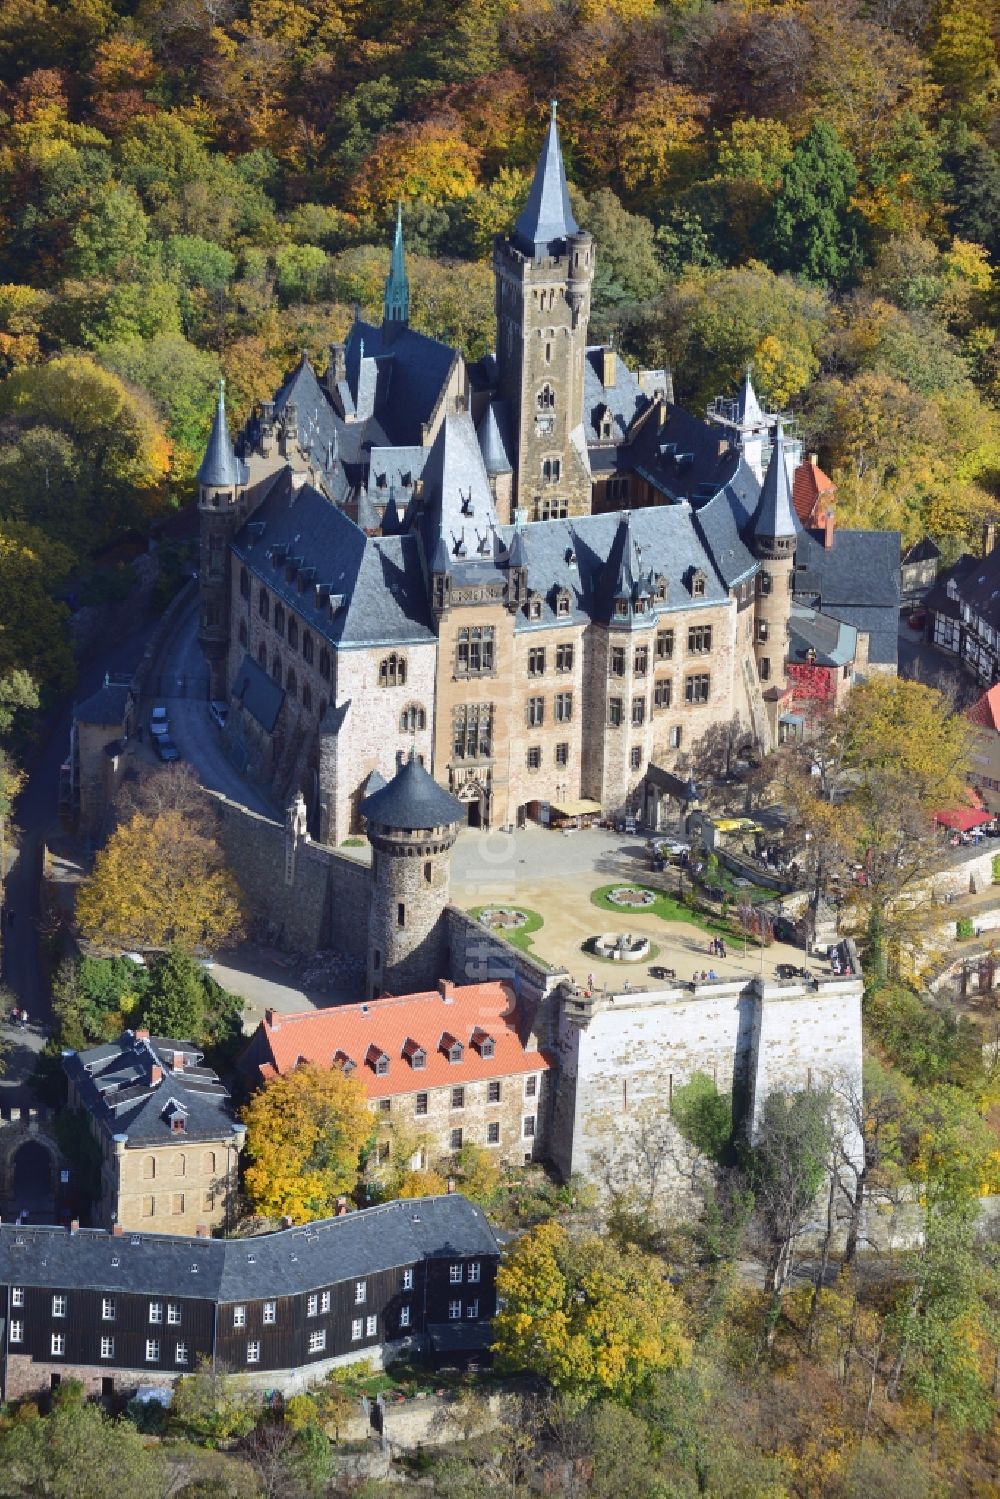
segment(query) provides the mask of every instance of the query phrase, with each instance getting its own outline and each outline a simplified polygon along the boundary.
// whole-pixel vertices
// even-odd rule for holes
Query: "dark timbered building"
[[[401,1352],[463,1353],[488,1348],[494,1307],[498,1244],[483,1213],[459,1194],[384,1205],[268,1235],[232,1240],[0,1224],[0,1295],[4,1311],[2,1397],[9,1400],[55,1386],[65,1377],[81,1379],[89,1392],[108,1395],[144,1384],[167,1385],[205,1360],[218,1369],[259,1378],[266,1387],[294,1391],[323,1376],[331,1366],[364,1356],[378,1363]]]

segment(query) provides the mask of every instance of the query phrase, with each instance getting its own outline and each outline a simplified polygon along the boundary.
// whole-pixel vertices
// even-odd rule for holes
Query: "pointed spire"
[[[220,379],[216,411],[206,449],[197,476],[197,482],[204,488],[234,488],[247,483],[246,466],[237,457],[229,434],[225,406],[225,379]]]
[[[391,481],[388,499],[383,511],[382,522],[382,532],[383,536],[395,535],[400,533],[402,529],[395,494],[395,484]]]
[[[405,266],[401,201],[397,206],[397,216],[390,271],[385,283],[383,324],[407,326],[409,317],[409,284]]]
[[[497,402],[491,402],[478,426],[477,435],[485,469],[488,475],[511,473],[512,469],[500,421]]]
[[[557,104],[553,99],[547,137],[538,161],[527,201],[516,223],[512,238],[515,246],[525,254],[538,259],[557,252],[557,246],[579,230],[570,205],[564,166],[559,140],[557,122]]]
[[[737,422],[742,429],[758,427],[764,424],[765,418],[754,389],[752,381],[752,366],[749,362],[746,367],[737,400]]]
[[[785,458],[783,425],[779,419],[758,505],[753,518],[752,529],[754,538],[762,542],[794,537],[801,529],[793,507],[790,482]]]

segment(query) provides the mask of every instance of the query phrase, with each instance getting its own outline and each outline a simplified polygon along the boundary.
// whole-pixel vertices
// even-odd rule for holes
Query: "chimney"
[[[124,1232],[122,1224],[120,1222],[116,1222],[112,1225],[111,1234],[114,1237],[122,1237]]]
[[[172,1055],[172,1068],[175,1073],[183,1072],[185,1063],[183,1052],[175,1050]]]
[[[984,557],[991,555],[995,547],[996,541],[996,526],[994,522],[988,522],[983,525],[982,532],[982,552]]]
[[[444,979],[438,980],[438,990],[445,1004],[450,1004],[454,1002],[454,997],[453,992],[454,986],[450,980]]]
[[[273,1031],[280,1029],[280,1021],[278,1013],[272,1008],[265,1009],[265,1024],[267,1028]]]
[[[163,1076],[163,1072],[161,1066],[155,1064],[151,1067],[150,1078],[150,1087],[156,1087],[162,1082]]]
[[[148,1041],[150,1038],[150,1033],[148,1029],[137,1029],[134,1033],[135,1039],[138,1041]]]
[[[450,1195],[455,1193],[456,1189],[456,1182],[454,1177],[449,1177],[447,1180],[447,1193]]]
[[[204,1224],[198,1224],[195,1231],[197,1237],[204,1239],[206,1239],[210,1237],[209,1227]]]
[[[605,347],[602,351],[602,383],[605,389],[615,387],[617,370],[616,361],[616,353],[613,348]]]
[[[825,509],[823,517],[824,527],[824,548],[828,550],[832,549],[834,536],[835,520],[835,515],[834,508],[828,505]]]
[[[78,1233],[80,1228],[80,1221],[77,1217],[70,1220],[69,1230],[70,1234],[74,1235]]]

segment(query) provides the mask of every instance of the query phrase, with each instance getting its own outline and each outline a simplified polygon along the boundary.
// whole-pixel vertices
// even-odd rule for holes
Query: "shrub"
[[[975,934],[975,930],[974,925],[971,919],[967,917],[961,917],[956,922],[956,939],[961,940],[972,938]]]

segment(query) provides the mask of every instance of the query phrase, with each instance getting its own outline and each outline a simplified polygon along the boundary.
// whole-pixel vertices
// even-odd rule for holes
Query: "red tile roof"
[[[544,1054],[524,1046],[516,1025],[516,997],[509,985],[497,981],[463,986],[445,985],[445,992],[432,991],[292,1014],[271,1014],[259,1025],[242,1058],[243,1067],[261,1079],[288,1072],[303,1060],[325,1067],[350,1059],[370,1098],[390,1097],[431,1088],[547,1070],[551,1064]],[[389,1058],[388,1071],[380,1076],[375,1068],[379,1054]],[[424,1052],[424,1067],[412,1066],[413,1055]],[[461,1046],[461,1060],[449,1061],[449,1051]]]
[[[1000,732],[1000,682],[982,694],[980,698],[968,708],[966,715],[973,724]]]
[[[822,524],[821,511],[825,508],[819,505],[820,498],[828,496],[832,504],[837,489],[833,482],[819,467],[815,462],[810,459],[800,463],[795,472],[792,493],[792,500],[796,513],[804,525],[813,526]]]

